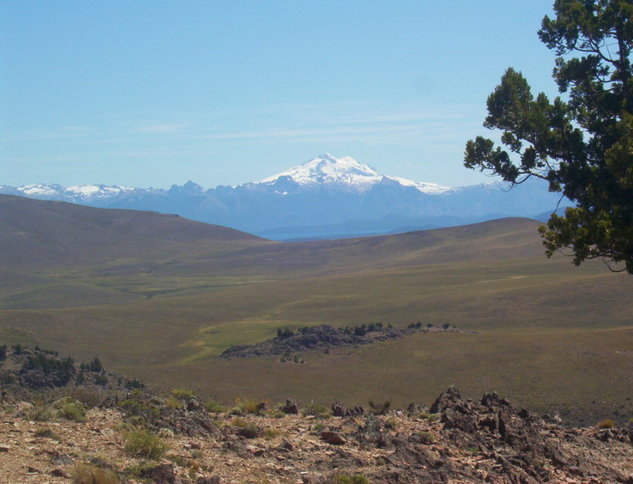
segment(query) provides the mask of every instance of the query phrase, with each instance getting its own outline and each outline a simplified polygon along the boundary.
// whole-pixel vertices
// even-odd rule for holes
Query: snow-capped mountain
[[[394,181],[404,186],[411,186],[423,193],[440,193],[450,190],[450,188],[431,183],[417,182],[403,178],[382,175],[368,165],[360,163],[352,157],[346,157],[336,158],[329,154],[325,153],[300,165],[298,165],[278,174],[266,178],[256,183],[265,184],[273,184],[282,179],[292,180],[296,184],[303,186],[328,185],[336,185],[349,187],[361,191],[369,189],[373,186],[386,180]]]
[[[105,208],[128,208],[178,214],[191,219],[227,226],[271,238],[312,238],[382,233],[462,224],[506,216],[535,216],[559,207],[559,195],[548,192],[546,184],[538,181],[530,181],[509,190],[507,184],[499,182],[489,184],[452,188],[380,174],[376,170],[349,157],[336,158],[327,153],[270,177],[234,187],[224,186],[206,189],[191,181],[181,186],[174,185],[168,189],[136,188],[119,185],[77,185],[66,188],[55,184],[32,184],[16,187],[0,186],[0,193],[76,203]]]

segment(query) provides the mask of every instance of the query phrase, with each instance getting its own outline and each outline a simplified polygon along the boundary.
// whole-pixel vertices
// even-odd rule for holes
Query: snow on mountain
[[[15,188],[17,191],[22,193],[27,196],[36,198],[43,197],[55,196],[59,196],[63,188],[58,185],[40,184],[29,184],[27,185],[23,185]]]
[[[106,185],[91,185],[83,184],[69,187],[63,190],[64,195],[69,197],[83,199],[106,198],[112,197],[124,192],[136,190],[134,188],[121,185],[114,185],[110,186]]]
[[[418,182],[398,177],[393,177],[381,175],[367,164],[363,164],[351,157],[336,158],[330,154],[326,153],[297,166],[291,168],[285,171],[264,179],[256,183],[263,184],[273,184],[282,179],[290,179],[299,185],[305,186],[316,185],[343,185],[363,191],[368,189],[384,180],[392,180],[406,187],[413,187],[423,193],[429,193],[438,194],[450,190],[450,188],[431,183]]]
[[[434,183],[426,182],[418,182],[399,177],[390,177],[384,177],[396,181],[403,186],[408,187],[413,187],[419,190],[420,192],[428,194],[439,194],[447,192],[453,189],[450,187],[442,186]]]
[[[350,157],[337,158],[329,154],[323,154],[304,163],[262,180],[233,187],[223,186],[207,189],[191,181],[183,185],[174,185],[168,189],[134,188],[121,185],[76,185],[66,188],[52,184],[35,184],[13,187],[0,185],[0,193],[76,203],[97,207],[148,210],[177,214],[194,220],[228,226],[266,237],[279,238],[310,238],[322,236],[350,236],[372,233],[386,233],[406,228],[429,228],[468,223],[506,216],[531,216],[553,210],[561,205],[560,194],[549,193],[547,183],[535,180],[510,189],[507,183],[500,182],[451,188],[431,183],[384,175]]]

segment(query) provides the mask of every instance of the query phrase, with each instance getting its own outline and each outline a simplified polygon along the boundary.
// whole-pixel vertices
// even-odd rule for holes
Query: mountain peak
[[[360,187],[372,185],[381,181],[383,177],[368,165],[360,163],[351,157],[345,157],[337,158],[328,153],[324,153],[302,164],[291,168],[285,171],[264,179],[259,183],[273,183],[283,177],[290,178],[300,185],[331,184],[335,184],[352,185]]]
[[[302,186],[319,185],[342,185],[355,188],[362,191],[384,181],[395,182],[405,187],[412,187],[423,193],[432,194],[439,194],[450,190],[450,188],[431,183],[413,181],[404,178],[382,175],[368,165],[359,162],[353,158],[348,156],[337,158],[327,152],[302,164],[262,180],[257,183],[266,184],[272,184],[281,179],[289,179]]]

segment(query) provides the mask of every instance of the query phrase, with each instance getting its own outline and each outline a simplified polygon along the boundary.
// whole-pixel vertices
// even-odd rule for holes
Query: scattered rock
[[[397,329],[390,326],[384,326],[380,322],[351,328],[337,328],[326,324],[301,328],[298,332],[288,331],[283,331],[276,337],[254,345],[243,345],[230,347],[221,354],[221,358],[271,356],[290,355],[294,353],[317,350],[322,351],[328,350],[338,347],[347,347],[367,344],[399,338],[416,333],[457,332],[464,332],[452,326],[421,326],[413,325],[406,329]]]
[[[213,476],[211,477],[201,477],[196,480],[196,484],[221,484],[221,478],[218,476]]]
[[[341,445],[345,444],[345,441],[338,433],[330,431],[325,431],[321,432],[321,439],[329,444],[334,445]]]
[[[335,417],[343,417],[346,415],[346,411],[345,407],[341,404],[337,402],[333,404],[332,405],[332,415]]]
[[[287,399],[285,404],[281,409],[284,413],[289,414],[297,414],[299,413],[299,409],[297,403],[291,399]]]
[[[70,474],[65,471],[64,469],[60,468],[56,468],[51,471],[51,475],[55,477],[59,477],[68,479],[70,478]]]
[[[359,406],[346,410],[345,416],[354,417],[360,416],[364,415],[365,411],[363,407]]]
[[[176,476],[173,464],[163,463],[165,464],[158,464],[152,467],[147,468],[143,468],[140,472],[140,477],[150,480],[156,484],[176,484]]]

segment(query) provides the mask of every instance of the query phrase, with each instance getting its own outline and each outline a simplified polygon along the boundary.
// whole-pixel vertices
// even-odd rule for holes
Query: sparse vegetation
[[[420,432],[417,434],[419,439],[420,443],[428,445],[434,443],[436,440],[432,433],[431,433],[427,431],[423,431],[425,432]]]
[[[238,434],[246,438],[251,439],[259,437],[263,435],[262,429],[258,426],[244,419],[240,418],[235,418],[230,424],[238,429]]]
[[[391,406],[391,404],[390,400],[387,400],[381,403],[375,403],[374,401],[370,400],[369,402],[369,406],[372,412],[373,413],[377,415],[385,415],[388,411]]]
[[[34,436],[36,437],[43,438],[49,438],[55,440],[61,440],[61,438],[54,432],[49,428],[42,428],[44,429],[39,429],[34,432]]]
[[[53,419],[53,411],[51,407],[43,403],[39,403],[28,409],[26,413],[26,417],[30,420],[38,422],[45,422],[49,421]]]
[[[80,402],[74,401],[68,401],[70,402],[64,403],[60,411],[60,416],[68,420],[76,421],[81,422],[85,421],[86,417],[86,411],[84,406]]]
[[[334,478],[332,482],[334,484],[371,484],[368,478],[361,474],[353,474],[355,475],[347,474],[337,474]]]
[[[121,481],[117,473],[109,469],[102,468],[86,463],[79,463],[74,466],[71,475],[73,484],[119,484]]]
[[[616,424],[614,420],[610,419],[605,419],[598,422],[597,427],[600,429],[607,429],[614,428]]]
[[[331,414],[331,410],[323,405],[315,403],[313,401],[307,404],[301,409],[301,413],[305,416],[313,416],[319,418],[328,418]]]
[[[233,407],[239,411],[236,413],[251,414],[257,414],[266,408],[266,403],[259,400],[246,398],[236,398],[235,401],[235,407]]]
[[[282,433],[279,429],[271,428],[268,428],[264,429],[263,434],[264,439],[269,440],[271,440],[281,435]]]
[[[211,413],[222,413],[227,411],[226,407],[222,404],[221,403],[214,400],[210,400],[206,402],[205,401],[204,405],[207,411]]]
[[[146,429],[136,429],[125,434],[125,444],[124,448],[126,452],[133,456],[147,459],[156,460],[161,458],[164,454],[167,448],[167,444],[160,438],[152,432]]]

